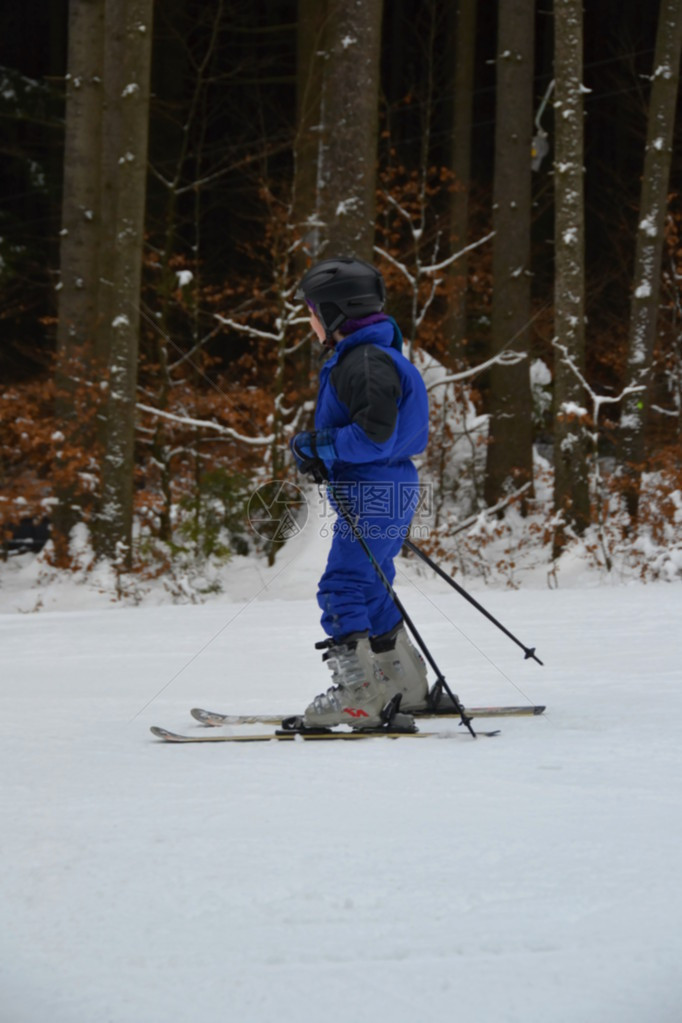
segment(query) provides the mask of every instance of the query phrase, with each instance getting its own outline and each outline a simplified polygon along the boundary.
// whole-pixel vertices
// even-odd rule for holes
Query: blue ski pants
[[[337,516],[333,529],[333,539],[325,571],[319,582],[317,600],[322,611],[321,624],[327,634],[337,640],[349,633],[368,630],[371,635],[382,635],[400,622],[401,616],[368,555],[350,527],[339,508],[342,503],[347,507],[357,528],[370,549],[373,558],[391,584],[395,577],[394,561],[406,539],[418,500],[418,476],[414,466],[409,460],[392,466],[383,466],[375,479],[349,478],[334,481],[329,491],[332,502],[337,507]]]

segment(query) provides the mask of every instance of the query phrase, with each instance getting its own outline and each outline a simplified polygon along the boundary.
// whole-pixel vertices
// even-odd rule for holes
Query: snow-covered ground
[[[271,571],[251,569],[241,600],[229,593],[203,606],[152,606],[0,615],[0,769],[2,776],[0,1019],[4,1023],[150,1023],[204,1020],[355,1023],[467,1020],[476,1023],[676,1023],[682,1018],[680,849],[682,844],[682,687],[679,638],[682,586],[667,584],[477,592],[481,601],[545,661],[539,668],[442,582],[401,570],[401,594],[447,678],[466,704],[546,702],[545,717],[505,720],[497,740],[374,741],[326,746],[299,744],[168,746],[154,740],[147,729],[155,723],[179,730],[198,728],[188,714],[194,704],[237,712],[298,712],[328,681],[312,645],[320,636],[313,590],[321,551],[295,543]],[[88,589],[81,584],[69,606],[87,606]]]

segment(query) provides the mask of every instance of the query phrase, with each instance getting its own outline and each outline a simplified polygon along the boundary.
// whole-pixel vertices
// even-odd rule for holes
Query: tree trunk
[[[319,202],[322,141],[321,127],[323,115],[321,100],[323,92],[323,34],[328,4],[322,0],[299,0],[297,29],[296,134],[294,141],[294,175],[292,205],[292,225],[302,243],[295,253],[294,266],[298,275],[305,271],[308,259],[316,260],[322,240],[319,225]]]
[[[99,134],[101,121],[104,36],[104,0],[71,0],[69,11],[65,139],[57,335],[56,412],[67,444],[87,449],[92,447],[94,424],[84,422],[75,406],[75,391],[91,376],[96,325],[98,285],[99,179]],[[59,465],[55,477],[55,488],[59,502],[52,515],[52,533],[60,562],[66,557],[69,533],[78,517],[74,484],[67,466]]]
[[[149,96],[153,0],[107,0],[111,15],[123,31],[123,44],[120,56],[120,80],[117,75],[113,95],[106,84],[114,115],[119,119],[121,144],[118,152],[115,233],[110,242],[115,248],[109,370],[109,385],[106,415],[106,448],[103,462],[102,491],[98,536],[98,553],[127,568],[131,561],[135,416],[140,294],[146,185]]]
[[[471,164],[474,78],[476,45],[476,16],[477,0],[458,0],[456,20],[453,128],[451,166],[454,176],[454,188],[450,203],[450,228],[452,252],[460,251],[466,246],[468,237],[469,200]],[[452,297],[448,327],[448,350],[453,364],[461,358],[466,334],[468,258],[465,253],[451,268]]]
[[[493,354],[503,351],[527,351],[530,307],[531,138],[533,119],[533,74],[534,0],[505,0],[499,7],[493,227],[495,231],[493,258],[492,346]],[[488,504],[495,504],[510,490],[532,479],[532,428],[529,362],[527,358],[513,366],[493,366],[491,374],[489,442],[487,453],[485,496]]]
[[[554,0],[555,71],[555,151],[554,174],[555,211],[555,333],[557,345],[554,380],[555,419],[554,424],[554,508],[562,514],[562,522],[582,534],[589,523],[590,513],[585,431],[581,421],[585,397],[584,389],[570,363],[584,376],[585,357],[584,232],[582,55],[583,51],[582,0]],[[560,527],[555,537],[555,554],[559,553],[564,541],[564,529]]]
[[[682,46],[682,5],[679,0],[661,0],[649,106],[647,138],[641,192],[629,334],[627,376],[627,385],[643,389],[624,398],[620,423],[621,435],[621,459],[628,474],[627,502],[629,514],[635,518],[638,511],[639,485],[645,450],[645,431],[651,400],[653,355],[659,306],[662,256],[679,77],[680,54]]]
[[[69,358],[76,348],[84,349],[92,345],[97,306],[97,240],[99,205],[99,135],[102,105],[101,82],[103,72],[104,0],[71,0],[69,11],[69,35],[61,238],[60,247],[60,283],[57,334],[58,356]]]
[[[322,103],[324,140],[321,201],[321,211],[326,242],[325,255],[351,255],[372,261],[375,234],[376,178],[382,0],[329,0],[329,16],[326,28],[326,62]]]
[[[116,242],[117,227],[116,223],[119,186],[119,158],[123,150],[120,94],[124,88],[122,59],[125,45],[125,27],[115,0],[105,0],[106,17],[105,24],[106,42],[104,60],[102,115],[100,138],[100,198],[101,208],[99,250],[99,273],[98,314],[95,348],[96,359],[101,366],[108,367],[111,341],[111,323],[114,317]],[[100,422],[100,438],[104,440],[104,417]]]

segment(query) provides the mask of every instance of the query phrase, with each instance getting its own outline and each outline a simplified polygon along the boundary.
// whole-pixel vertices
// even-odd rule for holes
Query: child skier
[[[297,296],[307,301],[312,329],[331,354],[321,370],[313,431],[298,433],[290,443],[299,471],[330,479],[330,495],[347,509],[389,582],[395,578],[394,560],[406,538],[418,499],[418,475],[411,458],[425,449],[428,437],[428,400],[425,386],[415,366],[402,355],[402,337],[396,322],[384,313],[385,283],[379,270],[358,258],[327,259],[312,267],[302,279]],[[328,636],[324,658],[332,671],[332,687],[314,699],[304,713],[306,727],[328,727],[348,722],[354,728],[375,728],[382,723],[382,711],[391,698],[400,692],[403,712],[425,705],[428,693],[425,662],[410,640],[400,614],[370,560],[342,515],[335,521],[331,549],[317,595],[322,614],[321,623]]]

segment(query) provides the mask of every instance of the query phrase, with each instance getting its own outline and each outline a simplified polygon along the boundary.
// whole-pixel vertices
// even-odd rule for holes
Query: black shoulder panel
[[[369,439],[378,444],[386,442],[392,434],[395,427],[401,390],[399,374],[391,356],[380,347],[370,344],[361,344],[351,349],[331,372],[331,380],[338,397],[349,410],[351,421],[361,427]]]

